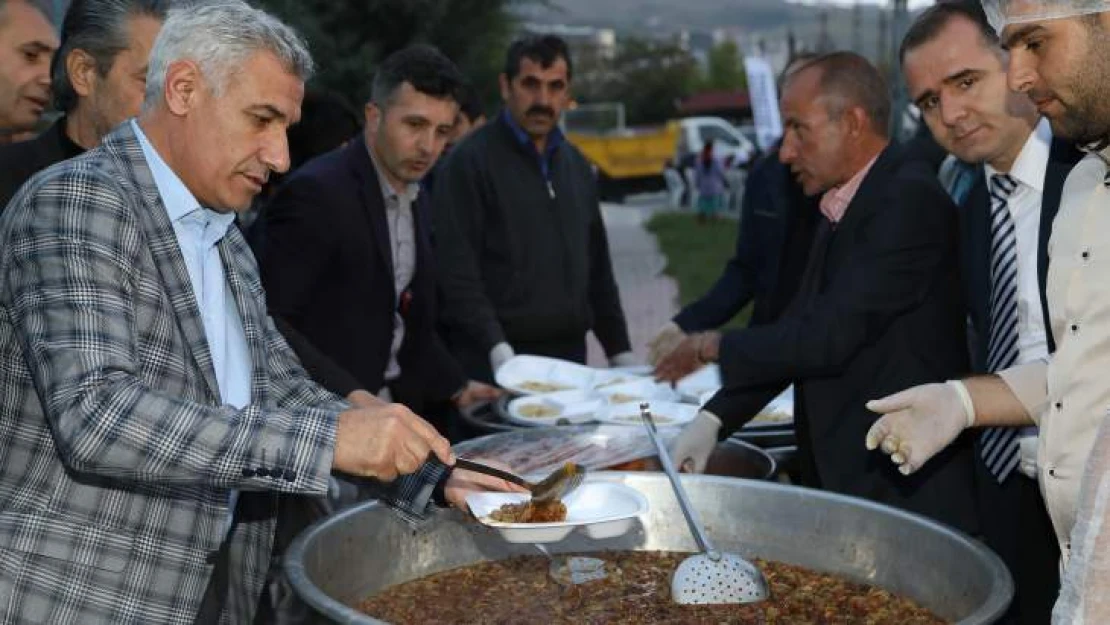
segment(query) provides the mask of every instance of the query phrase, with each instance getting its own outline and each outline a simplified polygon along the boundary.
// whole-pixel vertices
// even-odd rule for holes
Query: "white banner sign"
[[[783,132],[774,73],[767,60],[761,57],[745,57],[744,62],[758,145],[761,151],[766,151],[780,138]]]

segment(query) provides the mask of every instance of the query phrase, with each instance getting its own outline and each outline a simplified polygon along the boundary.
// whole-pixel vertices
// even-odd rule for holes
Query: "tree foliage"
[[[707,69],[702,88],[709,90],[735,90],[746,89],[746,77],[740,52],[737,44],[733,41],[726,41],[713,46],[709,51],[707,61]]]
[[[491,103],[497,95],[497,77],[515,26],[509,7],[520,0],[256,0],[258,5],[280,17],[298,29],[308,41],[318,68],[312,85],[342,93],[355,105],[368,98],[374,68],[378,62],[393,52],[413,43],[433,44],[455,62]]]
[[[575,97],[582,103],[615,101],[624,103],[628,123],[634,125],[660,123],[676,116],[676,102],[692,92],[699,81],[700,71],[694,58],[675,42],[626,37],[622,39],[614,58],[580,58],[574,80]]]

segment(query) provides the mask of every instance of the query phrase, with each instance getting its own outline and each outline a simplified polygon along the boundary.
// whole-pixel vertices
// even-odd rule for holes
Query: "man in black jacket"
[[[1056,348],[1050,328],[1045,288],[1048,264],[1048,244],[1066,176],[1080,157],[1079,150],[1054,138],[1047,119],[1041,119],[1029,97],[1007,89],[1006,54],[998,45],[997,37],[978,6],[949,3],[928,8],[912,23],[901,46],[901,58],[909,92],[937,141],[962,162],[974,165],[974,182],[961,205],[961,254],[968,309],[976,339],[973,344],[975,373],[985,373],[1047,357]],[[1059,589],[1057,562],[1060,557],[1056,537],[1036,480],[1036,427],[1032,428],[994,428],[980,435],[975,459],[977,495],[985,542],[1004,559],[1016,582],[1015,600],[1003,621],[1024,624],[1048,623]]]
[[[805,197],[800,186],[791,175],[789,166],[779,161],[778,152],[781,142],[755,163],[746,181],[734,255],[726,264],[723,272],[707,293],[686,306],[648,342],[648,361],[654,365],[669,354],[690,333],[715,329],[725,324],[751,302],[753,307],[748,325],[759,325],[774,322],[793,297],[804,266],[817,215],[816,201]],[[800,54],[790,61],[778,78],[777,87],[781,90],[787,76],[813,58],[814,54]]]
[[[964,327],[964,306],[959,282],[956,209],[926,163],[904,157],[887,139],[890,106],[887,87],[875,68],[857,54],[842,52],[816,58],[789,78],[781,100],[785,131],[780,154],[809,195],[822,193],[820,218],[797,295],[776,323],[721,334],[713,332],[695,335],[659,366],[659,376],[672,380],[705,361],[719,361],[725,386],[675,441],[671,450],[680,462],[695,454],[706,455],[721,434],[732,432],[790,383],[795,384],[800,473],[806,485],[858,496],[918,512],[971,532],[978,528],[971,484],[972,459],[969,439],[949,449],[929,473],[907,480],[890,461],[860,449],[858,441],[877,417],[863,406],[867,400],[906,386],[906,381],[946,380],[968,367]]]
[[[421,412],[428,402],[453,399],[460,407],[493,395],[493,388],[469,382],[436,333],[436,263],[431,244],[431,217],[426,194],[419,193],[419,180],[433,166],[449,136],[458,110],[457,97],[463,81],[454,65],[433,47],[413,45],[387,58],[376,72],[363,135],[336,150],[308,162],[287,179],[263,213],[266,246],[259,259],[271,313],[293,329],[317,351],[353,376],[362,388]],[[314,377],[320,376],[318,360],[301,357]]]
[[[0,148],[0,211],[4,208],[24,182],[36,173],[55,163],[76,156],[97,145],[102,137],[121,122],[138,114],[143,100],[149,52],[165,18],[168,0],[127,0],[123,2],[108,2],[104,0],[76,0],[70,5],[63,23],[60,46],[51,63],[51,81],[55,107],[65,114],[36,139]]]
[[[450,345],[472,377],[489,380],[500,363],[519,352],[585,362],[587,332],[593,330],[613,364],[632,364],[629,339],[614,277],[592,169],[581,153],[566,141],[556,124],[569,99],[571,64],[565,41],[551,35],[520,40],[512,44],[500,84],[505,107],[495,120],[480,128],[452,150],[437,177],[434,194],[436,245],[443,266],[444,320]]]

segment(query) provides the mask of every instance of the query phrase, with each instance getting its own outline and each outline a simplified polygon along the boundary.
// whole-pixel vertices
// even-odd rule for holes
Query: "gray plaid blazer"
[[[270,562],[277,493],[325,495],[333,456],[336,415],[346,404],[310,381],[268,317],[255,261],[237,228],[218,245],[252,355],[251,404],[240,411],[221,404],[202,321],[173,229],[132,128],[124,123],[88,153],[45,170],[22,187],[0,220],[0,623],[111,623],[192,623],[212,569],[211,562],[227,532],[229,490],[261,491],[251,497],[267,509],[239,523],[230,545],[231,584],[222,622],[250,623]],[[401,483],[401,494],[432,490]]]

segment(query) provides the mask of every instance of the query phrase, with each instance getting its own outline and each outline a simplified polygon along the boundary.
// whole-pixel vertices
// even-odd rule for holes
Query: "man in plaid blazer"
[[[269,320],[255,262],[228,214],[246,208],[270,172],[288,168],[285,129],[296,120],[311,61],[298,36],[274,18],[235,0],[171,13],[153,49],[143,114],[110,133],[98,148],[34,176],[16,196],[0,222],[0,623],[249,623],[253,619],[270,558],[277,493],[326,494],[331,470],[393,481],[389,502],[420,517],[446,466],[425,460],[433,452],[446,464],[454,463],[447,441],[405,408],[369,400],[355,408],[312,383]],[[218,232],[201,264],[181,229],[198,217]],[[474,484],[460,471],[447,486],[447,498],[457,503]],[[212,292],[227,294],[226,308],[209,304]],[[228,360],[247,363],[240,380]],[[182,205],[190,210],[182,219],[173,215]],[[241,387],[243,400],[228,399]]]

